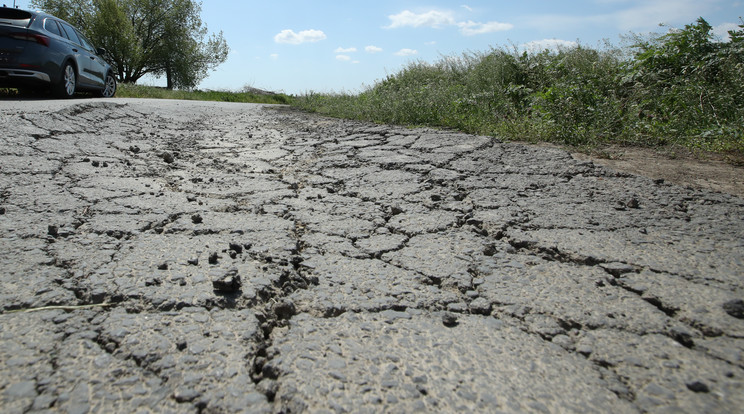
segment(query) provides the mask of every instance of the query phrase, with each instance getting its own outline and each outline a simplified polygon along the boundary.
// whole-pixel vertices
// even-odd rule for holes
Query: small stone
[[[285,299],[275,304],[273,308],[275,314],[278,319],[289,319],[296,314],[296,309],[294,303],[290,301]]]
[[[6,211],[7,210],[3,207],[0,207],[0,215],[4,215]]]
[[[213,281],[213,287],[215,292],[224,293],[234,293],[239,291],[241,287],[241,282],[240,277],[237,269],[231,269],[225,273],[222,277]]]
[[[209,264],[210,264],[214,265],[218,263],[219,256],[218,256],[217,252],[212,252],[214,253],[211,253],[208,259]]]
[[[14,384],[8,387],[4,392],[6,396],[17,398],[33,398],[37,396],[36,387],[36,381],[22,381]]]
[[[490,246],[486,246],[483,251],[483,255],[490,257],[494,256],[497,252],[498,254],[498,249],[494,246],[496,245],[488,245]]]
[[[145,281],[145,286],[160,286],[161,284],[161,283],[160,279],[156,278],[150,278]]]
[[[168,270],[168,263],[163,263],[158,266],[158,270]]]
[[[337,380],[342,382],[346,382],[347,380],[346,376],[342,373],[337,371],[330,371],[329,374],[329,376]]]
[[[164,152],[161,156],[164,161],[165,162],[169,164],[173,163],[175,161],[174,158],[173,154],[172,154],[168,152]]]
[[[593,353],[593,349],[590,345],[586,344],[578,344],[576,348],[576,352],[586,357],[587,357]]]
[[[407,312],[403,311],[398,311],[391,309],[380,312],[380,315],[384,318],[387,323],[394,323],[398,319],[411,319],[411,315]]]
[[[736,299],[727,302],[723,304],[723,308],[725,312],[729,314],[729,315],[738,319],[744,319],[744,300],[740,299]]]
[[[203,222],[203,219],[201,215],[199,214],[195,214],[191,216],[192,223],[197,224],[199,224]]]
[[[95,160],[91,162],[91,165],[94,167],[98,167],[100,166],[100,162],[96,160]]]
[[[34,400],[32,407],[32,410],[36,410],[38,411],[45,410],[51,408],[54,403],[56,402],[57,398],[50,395],[43,394],[37,396]]]
[[[270,361],[270,362],[266,363],[262,368],[262,372],[263,378],[275,379],[278,378],[281,373],[279,368],[275,364]]]
[[[708,386],[704,383],[700,381],[695,381],[691,382],[686,384],[686,385],[688,389],[694,392],[699,393],[706,393],[710,392],[710,390]]]
[[[453,327],[457,325],[458,325],[457,316],[456,314],[449,312],[445,312],[442,316],[442,321],[445,326],[449,327]]]
[[[574,348],[574,344],[570,337],[564,334],[559,334],[552,337],[551,342],[565,349],[569,350],[573,350]]]
[[[694,346],[693,332],[692,332],[687,328],[683,325],[679,325],[671,328],[670,330],[670,334],[672,338],[684,346],[690,348]]]
[[[194,400],[201,395],[198,391],[192,389],[186,388],[188,389],[180,389],[175,391],[174,395],[174,399],[179,403],[190,402]]]
[[[487,315],[491,313],[492,307],[490,301],[482,297],[478,297],[472,301],[469,306],[471,313],[476,314]]]
[[[239,245],[241,244],[234,243],[230,243],[229,245],[229,249],[237,254],[242,254],[243,250],[243,246]]]
[[[55,238],[59,236],[58,230],[59,230],[57,226],[53,225],[49,225],[48,228],[48,235],[49,235]]]
[[[198,256],[197,258],[196,256],[188,259],[187,262],[189,265],[198,266],[199,262]]]
[[[140,148],[137,146],[130,146],[129,149],[132,153],[136,153],[135,154],[140,152]]]
[[[187,196],[187,201],[190,202],[195,202],[197,201],[197,197],[195,196]]]
[[[262,393],[268,397],[272,398],[278,392],[279,386],[276,381],[268,378],[264,378],[259,382],[256,385],[257,390]]]
[[[447,310],[451,312],[460,313],[466,313],[468,310],[468,306],[464,303],[460,302],[456,302],[454,303],[449,303],[447,306]]]

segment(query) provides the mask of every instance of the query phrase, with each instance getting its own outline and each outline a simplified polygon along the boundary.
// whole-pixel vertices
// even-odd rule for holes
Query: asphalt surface
[[[503,143],[488,137],[326,119],[285,108],[256,105],[119,99],[64,101],[0,101],[0,404],[4,413],[40,412],[494,412],[734,413],[744,408],[744,199],[683,187],[605,169],[558,150]]]

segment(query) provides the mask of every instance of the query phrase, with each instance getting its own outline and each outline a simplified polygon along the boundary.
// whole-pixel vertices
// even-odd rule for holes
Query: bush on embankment
[[[547,141],[579,146],[613,143],[654,146],[674,144],[716,152],[744,152],[744,24],[730,34],[726,42],[715,41],[710,24],[701,18],[694,23],[668,33],[633,37],[631,46],[592,48],[582,46],[532,53],[501,48],[482,53],[468,53],[458,57],[445,57],[434,63],[415,62],[357,94],[328,94],[308,93],[295,99],[293,105],[327,115],[385,123],[446,127],[478,134],[494,135],[516,140]]]

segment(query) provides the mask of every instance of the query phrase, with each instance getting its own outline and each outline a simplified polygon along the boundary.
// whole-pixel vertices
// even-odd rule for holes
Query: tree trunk
[[[166,74],[167,86],[166,86],[168,90],[172,90],[174,88],[173,84],[172,71],[169,63],[167,63],[166,66],[165,70]]]

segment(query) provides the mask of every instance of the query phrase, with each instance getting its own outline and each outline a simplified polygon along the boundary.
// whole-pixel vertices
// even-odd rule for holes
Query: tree
[[[107,50],[120,82],[134,83],[145,75],[166,76],[168,88],[192,88],[205,78],[209,72],[227,59],[229,48],[221,32],[207,36],[208,32],[200,17],[201,5],[193,0],[33,0],[31,5],[68,21],[83,30],[95,44]]]

